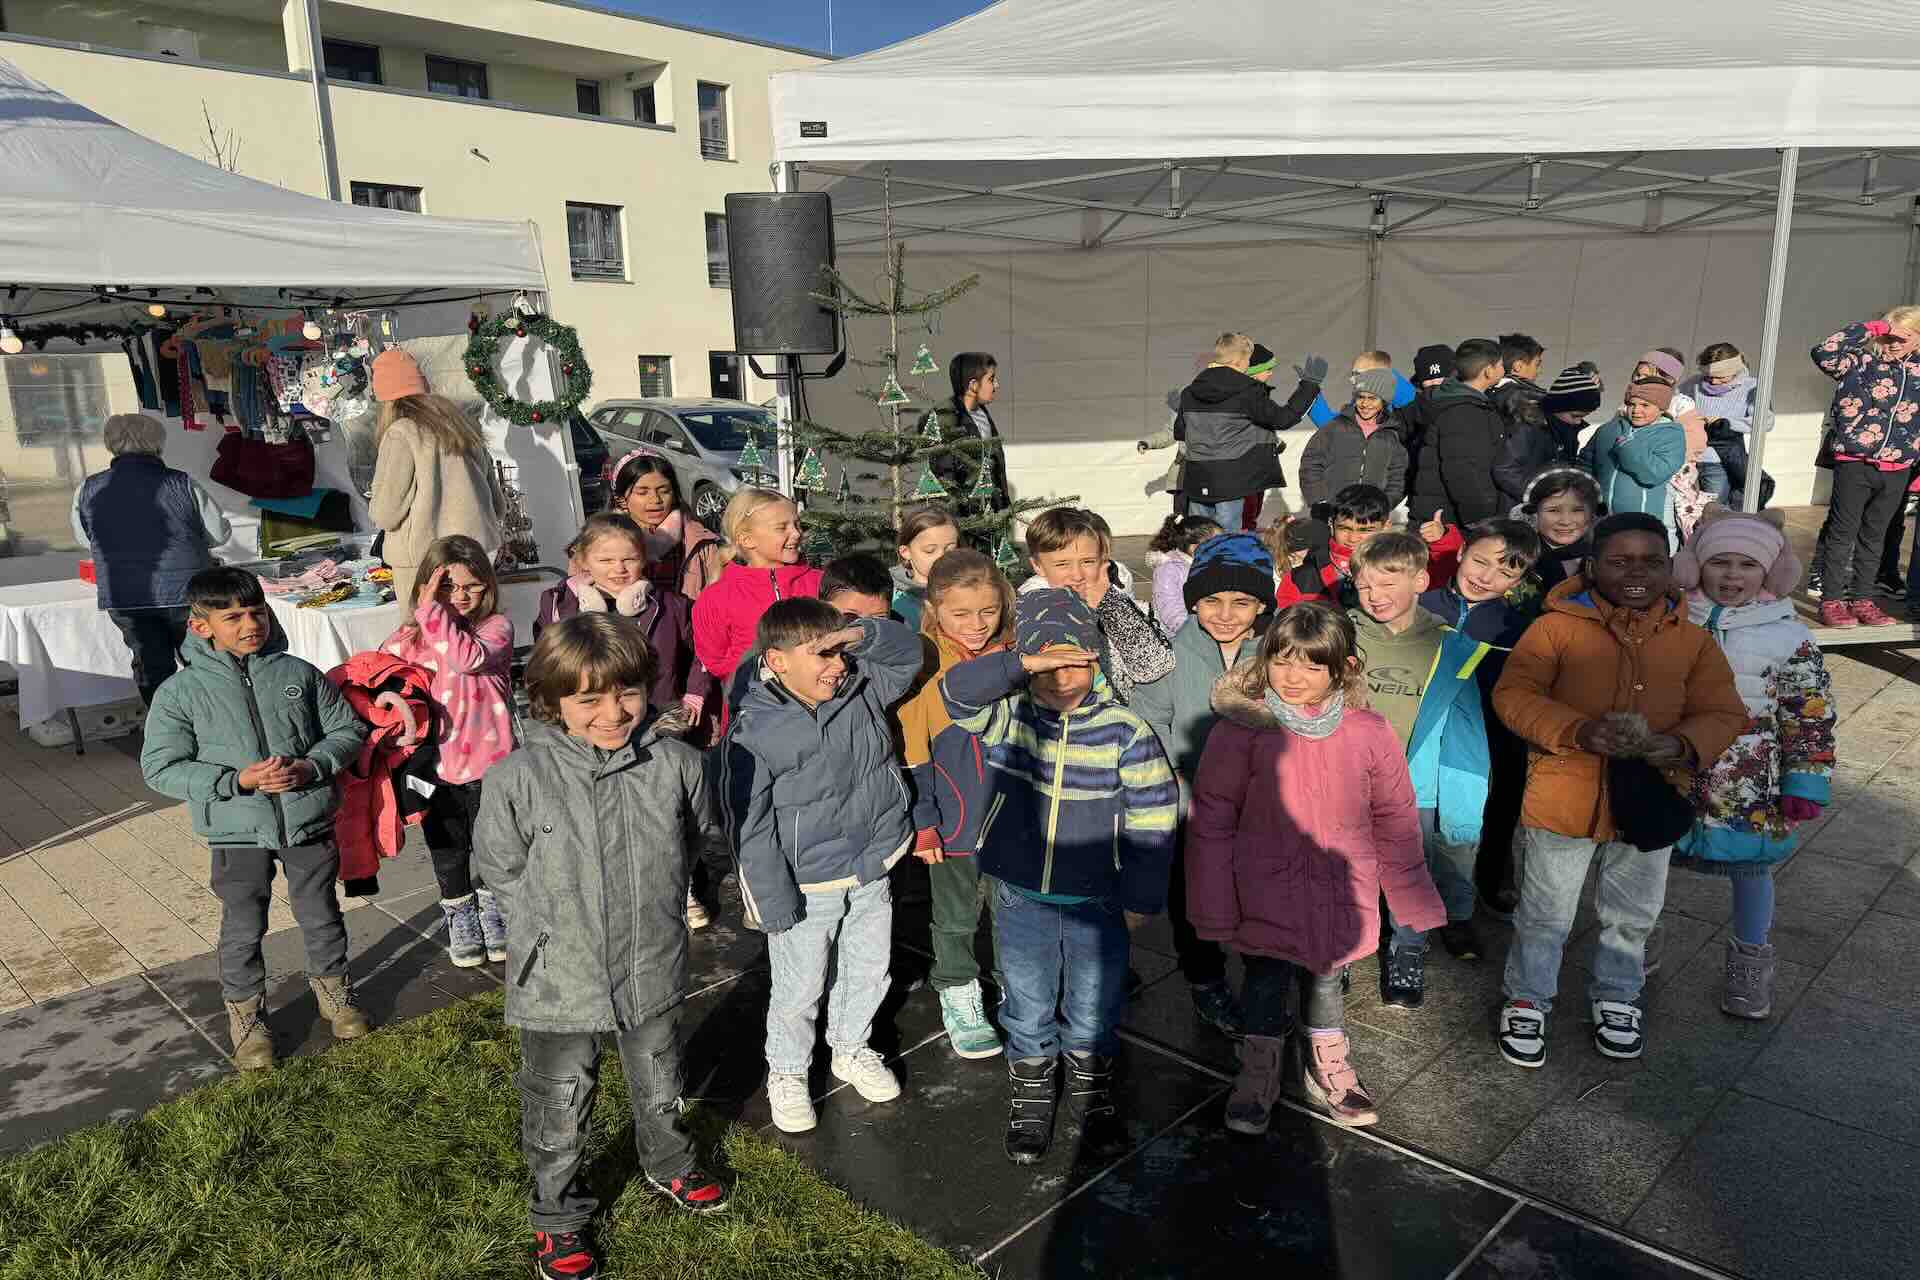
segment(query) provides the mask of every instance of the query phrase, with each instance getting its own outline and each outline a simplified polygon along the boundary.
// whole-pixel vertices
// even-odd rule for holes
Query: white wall
[[[1364,345],[1366,255],[1362,244],[1285,241],[1265,244],[907,256],[909,285],[928,291],[977,272],[982,285],[941,314],[938,334],[904,333],[901,346],[908,356],[924,338],[942,365],[958,350],[983,349],[1000,358],[1003,388],[993,413],[1007,439],[1011,486],[1019,497],[1077,497],[1104,513],[1118,533],[1151,533],[1169,509],[1165,496],[1146,489],[1166,471],[1169,454],[1138,455],[1133,442],[1166,423],[1166,392],[1190,380],[1194,360],[1222,330],[1241,329],[1281,354],[1278,396],[1291,390],[1289,367],[1309,351],[1326,356],[1339,372]],[[1594,359],[1611,390],[1623,386],[1635,355],[1659,344],[1692,354],[1711,341],[1732,341],[1756,364],[1769,248],[1765,233],[1727,232],[1696,235],[1559,237],[1541,241],[1480,238],[1389,241],[1381,248],[1378,341],[1404,365],[1419,345],[1522,330],[1548,345],[1547,374],[1579,359]],[[1782,323],[1777,431],[1770,441],[1767,468],[1779,482],[1779,505],[1825,499],[1811,460],[1832,385],[1807,360],[1808,348],[1849,321],[1876,315],[1899,300],[1908,248],[1905,230],[1797,234]],[[809,389],[814,416],[846,427],[871,425],[874,408],[853,393],[865,379],[851,372]],[[884,323],[864,320],[849,326],[853,355],[868,359],[885,341]],[[840,265],[857,284],[871,284],[881,265],[877,256],[848,256]],[[908,387],[927,403],[946,397],[944,372]],[[1296,430],[1282,461],[1291,480],[1307,433]]]

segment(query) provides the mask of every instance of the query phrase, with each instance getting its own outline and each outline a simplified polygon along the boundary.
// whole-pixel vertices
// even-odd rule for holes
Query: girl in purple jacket
[[[1402,745],[1384,717],[1357,704],[1367,690],[1353,623],[1342,613],[1319,602],[1301,602],[1283,612],[1268,630],[1257,655],[1227,672],[1214,686],[1213,707],[1223,717],[1208,737],[1196,775],[1185,849],[1189,918],[1200,937],[1230,944],[1245,957],[1244,1035],[1240,1071],[1226,1109],[1226,1127],[1240,1133],[1264,1134],[1282,1082],[1282,1050],[1297,1029],[1306,1093],[1337,1123],[1359,1127],[1377,1122],[1377,1110],[1353,1067],[1344,1022],[1343,975],[1347,965],[1378,947],[1382,892],[1395,919],[1421,931],[1445,923],[1444,907],[1426,867],[1414,793]],[[1289,1011],[1297,987],[1301,1014],[1297,1028]]]

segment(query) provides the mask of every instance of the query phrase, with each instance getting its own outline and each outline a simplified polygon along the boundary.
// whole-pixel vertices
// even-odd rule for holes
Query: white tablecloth
[[[131,656],[116,626],[98,607],[95,586],[75,580],[0,588],[0,659],[17,670],[20,725],[37,725],[69,709],[99,705],[138,697],[131,673]],[[269,603],[288,640],[289,651],[326,672],[355,653],[377,648],[405,619],[399,603],[352,610],[299,609],[284,597],[269,597]],[[540,594],[548,582],[503,584],[501,605],[514,621],[517,645],[530,643]]]
[[[69,708],[95,706],[136,697],[130,653],[113,622],[97,608],[96,586],[76,579],[0,588],[0,659],[15,668],[18,680],[20,725],[38,725]]]

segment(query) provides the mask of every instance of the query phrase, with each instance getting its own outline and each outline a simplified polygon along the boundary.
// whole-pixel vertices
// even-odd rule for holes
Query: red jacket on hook
[[[339,803],[334,822],[342,882],[377,876],[380,859],[397,856],[405,839],[404,826],[421,818],[418,812],[404,818],[394,779],[399,768],[431,738],[433,720],[428,671],[379,651],[360,652],[328,673],[328,678],[371,730],[356,762],[335,777]]]

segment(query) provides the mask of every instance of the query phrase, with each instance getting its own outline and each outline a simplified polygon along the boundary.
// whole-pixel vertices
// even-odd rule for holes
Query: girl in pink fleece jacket
[[[695,652],[701,664],[718,681],[723,694],[722,723],[724,727],[734,691],[734,673],[753,646],[761,615],[777,600],[817,596],[822,572],[800,562],[802,527],[796,506],[773,490],[743,487],[731,498],[721,521],[729,560],[718,580],[707,585],[694,605],[692,618]]]
[[[1231,944],[1245,958],[1241,1068],[1226,1110],[1226,1125],[1237,1132],[1264,1133],[1280,1088],[1293,988],[1298,986],[1305,1090],[1338,1124],[1375,1124],[1378,1113],[1349,1059],[1342,980],[1347,965],[1377,947],[1380,934],[1378,902],[1383,891],[1395,919],[1421,931],[1445,924],[1445,909],[1426,868],[1419,817],[1404,750],[1384,716],[1353,703],[1366,689],[1353,622],[1321,602],[1302,602],[1287,608],[1270,627],[1255,658],[1228,671],[1213,685],[1212,706],[1222,717],[1208,737],[1195,777],[1186,841],[1187,910],[1199,937]]]
[[[471,871],[472,829],[479,810],[482,776],[515,748],[510,682],[515,629],[510,618],[498,610],[498,587],[489,556],[476,540],[459,534],[432,542],[418,571],[414,620],[401,626],[382,644],[381,650],[430,672],[438,756],[434,789],[423,826],[448,924],[450,960],[458,967],[474,967],[506,959],[506,925],[495,895],[476,882]]]

